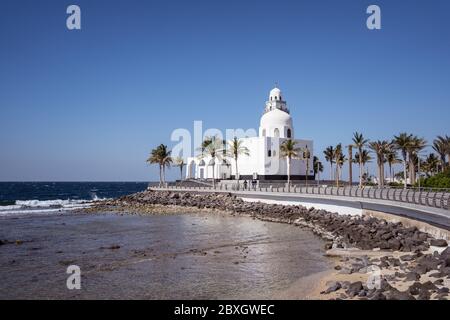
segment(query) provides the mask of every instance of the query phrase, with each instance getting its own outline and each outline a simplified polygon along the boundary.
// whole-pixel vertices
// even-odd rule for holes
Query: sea
[[[90,206],[95,200],[113,198],[145,190],[149,184],[143,182],[1,182],[0,190],[0,299],[256,299],[285,298],[296,299],[306,297],[311,286],[318,281],[319,273],[331,269],[331,263],[324,255],[324,242],[311,232],[292,225],[261,221],[245,216],[234,216],[221,214],[184,212],[176,215],[151,215],[117,214],[109,212],[98,212],[94,214],[83,214],[83,208]],[[67,289],[68,267],[73,265],[79,267],[82,274],[80,291]]]
[[[110,199],[137,192],[144,191],[148,186],[149,182],[0,182],[0,216],[4,216],[34,214],[44,214],[75,210],[89,207],[94,201],[104,199]]]

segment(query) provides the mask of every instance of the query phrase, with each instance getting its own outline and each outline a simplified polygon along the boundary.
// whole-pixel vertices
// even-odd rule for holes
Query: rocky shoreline
[[[187,192],[153,191],[149,190],[115,199],[96,203],[88,212],[109,211],[142,214],[174,214],[188,211],[192,213],[217,211],[235,215],[247,215],[260,220],[293,224],[308,228],[326,241],[326,249],[335,252],[340,250],[349,253],[353,247],[359,254],[341,257],[335,266],[336,271],[327,282],[323,284],[326,288],[319,293],[322,297],[336,299],[448,299],[450,283],[450,248],[445,240],[435,239],[430,235],[419,230],[415,227],[406,227],[399,223],[394,223],[367,216],[349,216],[296,205],[265,204],[260,202],[246,202],[231,194],[206,194]],[[374,286],[368,285],[367,279],[375,273],[379,273],[379,280]],[[343,279],[340,281],[331,281],[334,279]]]

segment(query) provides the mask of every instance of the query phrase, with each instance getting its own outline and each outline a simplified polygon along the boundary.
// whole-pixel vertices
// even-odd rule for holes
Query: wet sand
[[[333,267],[332,260],[324,256],[324,242],[310,231],[292,225],[260,221],[244,216],[232,216],[216,213],[201,213],[145,216],[104,213],[89,214],[71,213],[58,215],[17,217],[5,217],[0,219],[0,239],[9,241],[0,247],[0,299],[237,299],[292,298],[303,299],[311,297],[311,292],[317,291],[317,280]],[[68,265],[79,265],[82,274],[81,290],[68,290],[66,286],[66,270]]]

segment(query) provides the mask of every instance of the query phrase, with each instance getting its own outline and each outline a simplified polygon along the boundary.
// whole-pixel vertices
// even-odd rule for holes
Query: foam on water
[[[96,196],[94,200],[75,200],[71,199],[64,200],[60,199],[50,200],[17,200],[14,205],[0,206],[0,216],[18,215],[25,214],[37,214],[57,212],[64,211],[69,211],[79,209],[86,208],[92,205],[93,201],[96,200],[100,200]]]
[[[116,198],[125,195],[145,190],[149,184],[144,182],[0,182],[0,216],[27,214],[55,213],[74,210],[91,206],[94,201]]]

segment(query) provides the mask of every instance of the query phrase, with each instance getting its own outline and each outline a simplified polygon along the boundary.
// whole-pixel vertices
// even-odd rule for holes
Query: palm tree
[[[379,141],[374,141],[369,143],[369,147],[373,150],[377,157],[378,175],[378,183],[379,187],[383,187],[384,185],[384,164],[386,160],[386,155],[389,151],[391,148],[391,143],[385,140],[382,141],[378,140]]]
[[[419,152],[425,148],[427,143],[425,139],[417,137],[418,136],[413,136],[408,148],[409,159],[410,179],[413,185],[416,181],[416,172],[418,160],[418,156]]]
[[[291,159],[294,158],[298,158],[299,154],[301,150],[300,148],[296,147],[297,142],[293,140],[289,139],[283,142],[280,147],[280,154],[282,157],[286,157],[287,165],[287,180],[288,188],[290,188],[290,175]]]
[[[317,176],[319,172],[323,172],[324,168],[322,163],[317,156],[314,156],[313,159],[313,166],[315,178]]]
[[[158,164],[159,168],[159,187],[163,186],[162,185],[162,167],[160,162],[160,158],[158,153],[158,149],[156,148],[154,149],[152,149],[152,150],[149,157],[146,161],[147,162],[150,164]]]
[[[367,163],[371,162],[372,158],[369,151],[365,149],[363,149],[361,154],[362,156],[358,153],[355,154],[355,160],[354,158],[355,163],[360,163],[362,164],[363,172],[364,172],[364,169]],[[364,173],[363,174],[363,182],[364,180]]]
[[[335,147],[333,157],[336,164],[336,172],[335,174],[336,186],[339,187],[340,173],[341,169],[343,165],[346,160],[344,154],[343,156],[342,148],[342,144],[340,143]]]
[[[447,136],[444,137],[445,141],[445,148],[447,155],[448,159],[448,163],[450,167],[450,136],[445,135]]]
[[[333,180],[333,175],[332,177],[333,172],[334,154],[334,147],[332,146],[328,146],[323,152],[325,156],[326,161],[330,163],[330,180]]]
[[[404,132],[397,135],[399,136],[394,136],[394,147],[401,152],[403,164],[404,189],[405,188],[407,188],[407,160],[408,150],[412,141],[413,136]]]
[[[217,136],[211,137],[205,137],[200,148],[201,153],[198,157],[199,159],[203,159],[209,156],[212,159],[208,165],[212,165],[212,172],[213,188],[215,188],[215,167],[216,159],[220,161],[222,158],[224,151],[224,141]]]
[[[437,142],[439,151],[435,149],[440,155],[441,156],[442,166],[442,170],[443,172],[446,166],[446,155],[448,158],[448,166],[450,166],[450,137],[446,135],[447,136],[438,136],[436,140],[433,141]],[[433,147],[434,149],[434,145],[433,143]]]
[[[432,175],[437,172],[438,172],[438,166],[440,162],[440,160],[434,153],[430,153],[427,157],[423,163],[422,167],[428,177]]]
[[[180,179],[182,182],[183,178],[183,167],[186,165],[183,158],[182,157],[178,157],[174,159],[174,166],[179,167],[180,169]]]
[[[339,182],[342,178],[343,166],[348,160],[344,154],[342,153],[337,162],[337,166],[339,167],[338,175],[339,179]]]
[[[389,170],[390,178],[391,182],[393,182],[394,176],[393,169],[393,165],[400,163],[401,163],[401,160],[398,158],[397,153],[394,147],[392,142],[391,145],[389,149],[386,154],[386,162],[387,162],[389,166]]]
[[[166,167],[170,167],[171,162],[172,164],[172,159],[170,155],[171,151],[168,150],[166,145],[162,144],[156,148],[152,150],[150,156],[146,161],[151,164],[157,164],[159,165],[160,177],[159,185],[160,187],[165,184],[165,169]]]
[[[445,137],[439,136],[433,141],[433,145],[432,147],[440,157],[441,169],[442,173],[444,171],[446,164],[447,149],[448,147],[446,143],[446,139],[444,138]]]
[[[244,155],[249,156],[250,154],[249,150],[247,147],[243,146],[243,141],[239,139],[235,136],[232,140],[228,142],[228,147],[227,156],[234,159],[235,163],[235,173],[236,171],[235,178],[237,180],[239,180],[238,165],[238,158],[240,155]]]
[[[369,141],[369,140],[364,138],[362,134],[355,132],[352,141],[353,139],[353,144],[358,150],[358,154],[363,154],[363,150]],[[362,187],[363,179],[363,165],[361,161],[363,159],[359,159],[359,177],[360,177],[359,181],[359,185],[360,189]]]
[[[309,168],[309,162],[311,155],[311,154],[307,146],[306,146],[304,150],[303,151],[303,158],[306,162],[306,168],[305,181],[305,185],[308,186],[308,182]]]
[[[206,148],[211,142],[213,138],[213,137],[206,136],[202,142],[201,145],[200,150],[199,150],[202,154],[205,153]]]

